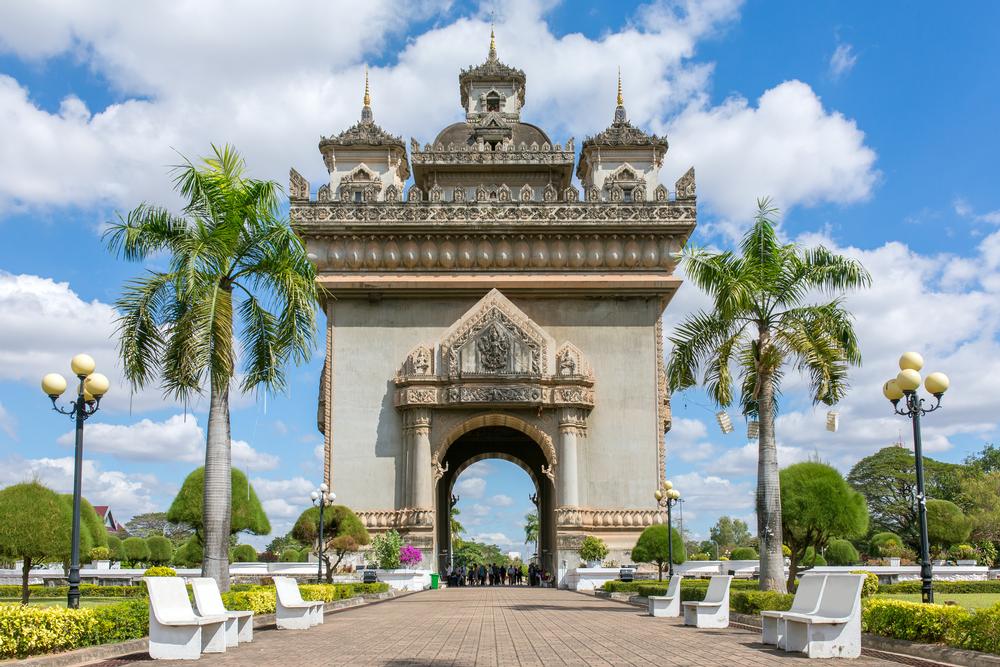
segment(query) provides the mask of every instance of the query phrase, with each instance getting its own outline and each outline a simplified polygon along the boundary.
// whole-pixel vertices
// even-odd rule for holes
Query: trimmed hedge
[[[37,607],[8,604],[0,605],[0,658],[17,658],[99,644],[124,641],[144,637],[148,632],[148,607],[145,600],[134,600],[96,608],[70,609],[59,607]]]
[[[730,607],[733,612],[756,615],[765,610],[786,611],[790,609],[794,598],[794,594],[784,594],[772,591],[732,591],[730,597]]]
[[[275,613],[276,603],[276,595],[274,587],[254,586],[240,590],[232,590],[222,595],[223,602],[227,609],[234,610],[249,610],[257,614]],[[368,584],[352,583],[348,584],[300,584],[299,589],[304,600],[322,600],[326,602],[353,597],[359,595],[380,593],[388,591],[388,584],[382,583]]]
[[[607,592],[625,592],[646,595],[662,595],[667,590],[668,581],[644,580],[625,582],[613,580],[603,583],[603,590]],[[682,598],[687,600],[702,599],[709,583],[708,579],[686,579],[681,580]],[[731,590],[759,590],[759,583],[754,580],[738,580],[734,579],[731,583]],[[683,594],[685,590],[700,592],[701,597],[683,598]]]
[[[146,589],[141,586],[100,586],[92,584],[80,584],[81,596],[86,597],[117,598],[134,598],[146,596]],[[33,585],[28,587],[30,596],[50,598],[55,597],[66,597],[68,593],[68,586],[53,586]],[[0,585],[0,598],[12,598],[20,600],[21,594],[21,585]]]
[[[984,609],[970,611],[958,606],[930,604],[875,598],[865,601],[862,621],[863,629],[873,634],[919,642],[943,643],[954,647],[982,651],[996,654],[1000,652],[1000,604]]]
[[[972,594],[989,593],[1000,594],[1000,580],[984,580],[980,581],[933,581],[934,592],[947,593],[968,593]],[[917,580],[882,585],[878,588],[879,593],[899,593],[904,594],[921,592],[922,581]]]

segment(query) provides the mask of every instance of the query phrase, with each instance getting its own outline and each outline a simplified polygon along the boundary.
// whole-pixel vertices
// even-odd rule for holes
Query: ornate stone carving
[[[525,202],[529,202],[533,200],[533,190],[529,184],[524,184],[521,188],[519,193],[520,201]]]
[[[391,184],[385,189],[384,200],[387,202],[393,203],[398,201],[400,193],[398,188],[395,184]]]
[[[429,191],[429,201],[432,203],[440,203],[443,199],[443,189],[439,185],[435,184]]]
[[[568,202],[578,202],[580,199],[580,194],[578,189],[575,186],[571,185],[564,189],[564,200]]]
[[[585,188],[586,201],[590,203],[595,203],[600,201],[600,191],[598,187],[590,186]]]
[[[669,200],[669,193],[667,189],[663,184],[659,184],[654,191],[654,200],[657,202],[665,202]]]
[[[609,193],[609,197],[610,201],[615,203],[619,203],[623,201],[623,190],[621,186],[615,184],[610,187]]]
[[[435,460],[432,461],[433,473],[435,482],[439,481],[449,469],[449,465],[447,462],[443,467],[439,462]]]
[[[558,197],[558,192],[554,186],[550,183],[544,188],[543,195],[543,200],[547,202],[555,202]]]
[[[696,198],[696,193],[695,174],[694,167],[691,167],[682,177],[675,182],[676,199],[680,200],[688,200]]]
[[[414,184],[408,190],[407,194],[407,198],[408,202],[418,202],[422,201],[422,190],[418,186]]]
[[[509,333],[494,321],[476,340],[476,351],[478,355],[476,370],[488,373],[500,373],[508,370],[510,365],[511,343]]]
[[[466,189],[462,187],[458,187],[453,189],[453,201],[456,203],[462,203],[466,201]]]
[[[481,203],[489,201],[490,197],[490,193],[486,186],[482,184],[478,184],[476,191],[476,201]]]
[[[461,386],[448,388],[447,399],[449,403],[484,403],[488,404],[503,403],[536,403],[541,402],[543,393],[540,387],[528,385],[489,385],[485,386]]]
[[[556,509],[556,523],[559,528],[619,528],[624,529],[661,524],[666,522],[665,512],[657,509],[600,509],[560,507]]]
[[[327,183],[322,184],[317,191],[317,201],[322,202],[328,202],[332,200],[332,197],[330,185]]]
[[[294,168],[290,168],[289,175],[289,200],[301,200],[308,201],[310,197],[310,183],[298,172]]]
[[[402,370],[402,376],[427,376],[433,374],[433,350],[431,347],[422,345],[415,348],[411,351],[403,365]]]
[[[541,468],[542,473],[555,485],[555,473],[553,465],[543,465]]]
[[[438,466],[444,458],[450,445],[465,433],[486,426],[504,426],[520,431],[528,436],[540,446],[548,464],[549,472],[558,464],[556,450],[551,436],[541,429],[539,425],[541,418],[533,418],[530,422],[510,414],[494,413],[487,413],[473,416],[462,420],[443,437],[434,448],[432,455],[432,465]]]
[[[400,510],[357,511],[356,513],[367,529],[379,532],[395,529],[433,526],[434,516],[434,510],[405,508]]]
[[[561,377],[583,377],[592,378],[592,371],[589,365],[586,361],[582,352],[572,343],[567,342],[562,344],[556,354],[556,374]]]
[[[502,184],[497,190],[497,198],[499,202],[511,202],[512,198],[512,194],[510,188],[506,184]]]
[[[634,187],[632,191],[632,198],[633,202],[644,202],[646,199],[646,188],[644,184],[641,184]]]
[[[666,456],[664,435],[670,429],[669,414],[669,399],[667,391],[667,382],[663,356],[664,356],[662,319],[662,312],[656,322],[654,329],[656,358],[657,396],[656,413],[658,429],[656,433],[656,439],[658,474],[657,479],[661,480],[666,479]],[[667,409],[665,418],[664,411],[665,405]]]

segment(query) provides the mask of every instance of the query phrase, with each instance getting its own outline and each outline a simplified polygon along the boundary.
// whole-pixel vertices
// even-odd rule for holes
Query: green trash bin
[[[439,573],[431,573],[431,584],[430,589],[439,589]]]

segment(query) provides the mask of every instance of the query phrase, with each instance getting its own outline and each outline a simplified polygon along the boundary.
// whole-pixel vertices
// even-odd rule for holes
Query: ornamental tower
[[[666,519],[651,497],[665,473],[664,436],[671,422],[663,364],[662,313],[681,282],[673,274],[675,256],[696,226],[694,171],[684,174],[672,192],[659,181],[667,141],[630,124],[620,88],[612,125],[583,142],[576,172],[584,197],[572,181],[575,158],[573,139],[556,144],[543,129],[523,120],[527,82],[523,71],[500,62],[492,33],[486,62],[459,72],[459,96],[466,118],[437,132],[433,142],[410,141],[411,180],[405,145],[374,122],[367,79],[360,122],[319,144],[330,178],[316,190],[293,168],[290,187],[292,225],[306,244],[326,299],[326,359],[320,385],[318,424],[324,435],[324,476],[343,502],[356,510],[371,532],[397,529],[425,552],[430,568],[445,568],[449,561],[451,496],[458,474],[477,460],[500,457],[521,466],[533,480],[541,527],[537,558],[562,579],[579,560],[575,552],[584,535],[598,535],[611,546],[611,558],[625,560],[643,527]]]

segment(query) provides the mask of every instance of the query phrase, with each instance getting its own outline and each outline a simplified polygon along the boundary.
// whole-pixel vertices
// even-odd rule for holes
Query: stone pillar
[[[411,476],[408,486],[410,490],[409,499],[409,506],[414,508],[427,509],[432,509],[434,505],[433,498],[433,476],[432,472],[430,434],[431,414],[429,409],[423,408],[407,410],[405,417],[406,440],[408,447],[408,468]]]
[[[560,435],[559,444],[557,477],[558,485],[558,506],[580,506],[577,454],[577,440],[585,431],[585,418],[582,412],[576,408],[564,408],[560,410],[559,431]]]

